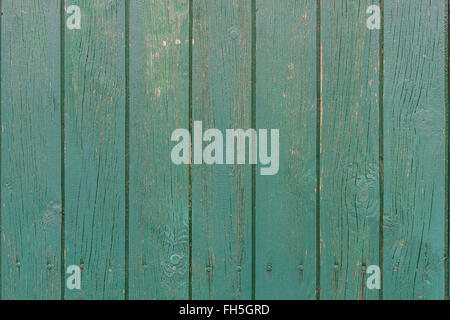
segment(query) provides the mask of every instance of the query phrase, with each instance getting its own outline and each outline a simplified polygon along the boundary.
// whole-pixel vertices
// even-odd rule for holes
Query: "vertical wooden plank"
[[[178,128],[189,129],[189,0],[145,1],[131,1],[130,94],[131,123],[130,128],[130,299],[188,299],[189,279],[189,166],[173,164],[170,157],[173,144],[170,140],[172,132]]]
[[[283,1],[259,0],[257,4],[256,91],[256,124],[259,129],[280,129],[280,160],[278,174],[271,176],[261,176],[259,165],[256,174],[256,299],[315,299],[316,276],[316,197],[315,193],[316,179],[316,84],[315,80],[316,66],[316,1],[281,0]]]
[[[383,275],[384,285],[383,295],[385,299],[444,299],[445,267],[445,88],[445,16],[446,0],[426,1],[415,0],[407,1],[385,0],[385,20],[384,50],[385,54],[384,151],[385,176],[384,181],[384,271]]]
[[[1,205],[2,299],[60,299],[60,255],[61,216],[60,119],[60,57],[59,8],[58,1],[31,1],[3,0],[2,35],[2,55],[1,66],[2,70],[1,111],[2,129],[1,142],[2,146],[1,177]]]
[[[193,165],[192,174],[192,260],[193,283],[192,287],[194,299],[228,299],[251,298],[251,257],[252,169],[250,165],[203,165]],[[212,0],[195,0],[193,10],[193,121],[203,121],[203,129],[218,128],[225,138],[225,129],[251,128],[251,0],[232,0],[228,1]]]
[[[81,30],[66,30],[65,55],[66,113],[65,117],[66,133],[65,191],[66,195],[66,265],[80,265],[82,269],[82,290],[66,290],[67,299],[120,299],[124,298],[125,258],[125,209],[124,205],[125,185],[125,46],[124,38],[125,24],[125,11],[124,0],[72,0],[66,2],[66,8],[70,5],[79,5],[82,15]]]
[[[445,227],[446,231],[445,238],[446,242],[444,246],[446,259],[444,267],[445,287],[446,292],[445,293],[444,299],[448,300],[450,296],[450,263],[449,259],[450,255],[450,58],[450,1],[447,1],[446,6],[445,20],[447,24],[444,28],[447,42],[445,46],[445,56],[446,62],[445,75],[445,116],[446,120],[445,127],[446,142],[445,155],[446,170],[445,175],[445,202],[446,200],[445,209]]]
[[[321,3],[321,117],[320,122],[321,136],[320,157],[321,163],[320,174],[321,252],[320,274],[321,278],[321,298],[326,299],[376,299],[379,295],[378,290],[367,290],[364,267],[379,264],[379,166],[378,162],[379,148],[379,80],[379,30],[369,30],[366,25],[367,16],[366,11],[371,4],[379,4],[378,1],[328,0]]]

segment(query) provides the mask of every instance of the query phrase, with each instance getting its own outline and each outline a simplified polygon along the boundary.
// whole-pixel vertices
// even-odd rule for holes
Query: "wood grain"
[[[443,299],[448,297],[448,180],[448,90],[448,1],[444,0],[151,0],[1,0],[1,98],[0,299],[379,299]],[[227,129],[280,129],[280,166],[277,176],[261,176],[259,166],[246,165],[176,165],[171,162],[172,132],[178,128],[192,129],[194,121],[203,121],[203,130],[218,128],[225,135]],[[70,30],[61,23],[62,3],[81,7],[81,30]],[[82,269],[82,290],[66,290],[64,267],[78,264]],[[366,25],[369,5],[383,5],[383,29],[370,31]],[[366,267],[379,264],[383,273],[383,290],[368,290]]]
[[[1,67],[2,71],[1,110],[2,133],[1,138],[2,157],[1,162],[1,272],[2,276],[1,293],[3,299],[58,299],[60,295],[60,260],[61,208],[60,125],[59,10],[58,1],[24,1],[2,0],[2,15]]]
[[[321,2],[321,70],[320,169],[320,192],[321,248],[320,275],[321,299],[377,299],[379,294],[377,290],[367,290],[364,267],[379,264],[379,208],[380,204],[378,155],[379,123],[378,113],[379,99],[379,30],[369,30],[366,26],[367,15],[366,10],[374,1],[333,0]]]
[[[445,21],[446,0],[430,1],[413,0],[408,2],[385,0],[385,52],[384,161],[385,165],[384,194],[384,274],[384,299],[444,299],[445,267],[445,124],[445,46]]]
[[[316,179],[316,78],[316,8],[315,1],[281,1],[261,0],[257,2],[256,40],[256,128],[269,129],[275,128],[280,130],[280,163],[278,175],[261,176],[259,165],[256,174],[256,299],[315,299],[316,279],[316,197],[315,193]]]
[[[252,169],[250,165],[203,165],[193,165],[192,174],[192,267],[193,277],[192,290],[194,299],[226,299],[251,298],[251,259]],[[195,0],[193,4],[193,97],[193,121],[203,121],[203,129],[218,128],[224,135],[226,129],[251,128],[251,0],[232,0],[228,1],[212,0]]]
[[[189,129],[189,0],[165,1],[131,1],[130,91],[131,98],[130,103],[131,118],[130,129],[130,299],[187,299],[189,292],[189,165],[173,165],[170,156],[174,143],[170,141],[172,132],[178,128]]]
[[[79,0],[66,2],[66,8],[69,4],[79,6],[82,13],[81,30],[66,30],[65,43],[65,84],[66,100],[65,113],[66,147],[65,171],[66,225],[65,234],[66,265],[79,265],[82,269],[82,291],[66,290],[66,299],[120,299],[124,298],[125,272],[125,84],[125,11],[124,0]]]

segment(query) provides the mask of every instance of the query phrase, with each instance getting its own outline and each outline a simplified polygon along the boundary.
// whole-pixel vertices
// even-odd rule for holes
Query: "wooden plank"
[[[316,281],[316,197],[315,193],[316,181],[316,84],[315,80],[316,66],[316,1],[284,1],[258,0],[257,4],[256,90],[256,122],[257,128],[269,130],[275,128],[280,130],[280,157],[278,174],[262,176],[258,165],[256,177],[256,299],[315,299]]]
[[[379,40],[380,30],[368,30],[366,23],[368,17],[366,9],[379,1],[328,0],[321,3],[321,112],[320,127],[321,133],[320,158],[321,162],[320,175],[321,256],[320,269],[321,298],[326,299],[376,299],[379,295],[378,290],[367,290],[364,267],[379,264],[379,213],[380,207],[378,154],[379,156]]]
[[[82,12],[81,30],[66,30],[65,43],[65,81],[66,103],[65,110],[66,140],[65,185],[66,207],[66,265],[79,265],[82,269],[82,290],[66,290],[66,299],[120,299],[124,298],[125,272],[125,88],[125,6],[122,0],[72,0],[66,2],[66,8],[70,5],[78,5]]]
[[[383,277],[384,283],[383,294],[385,299],[444,299],[445,267],[445,94],[445,24],[446,0],[427,1],[413,0],[405,2],[401,1],[385,0],[385,23],[384,50],[385,54],[384,97],[384,173],[384,268]]]
[[[130,299],[187,299],[189,292],[189,166],[173,164],[170,157],[173,145],[170,141],[172,132],[178,128],[189,129],[189,1],[163,0],[165,1],[131,1],[130,92],[131,123],[130,128]]]
[[[251,240],[252,186],[252,169],[250,165],[199,165],[193,165],[192,174],[192,268],[193,275],[192,291],[193,299],[226,299],[251,298],[252,254]],[[202,121],[203,129],[217,128],[225,135],[225,129],[251,128],[251,0],[222,1],[218,0],[195,0],[193,4],[193,107],[193,121]]]
[[[61,229],[61,184],[60,149],[61,145],[60,110],[60,79],[59,54],[60,38],[58,1],[29,1],[3,0],[1,59],[2,76],[1,105],[2,134],[1,139],[2,152],[1,169],[1,202],[1,249],[2,299],[60,299]]]

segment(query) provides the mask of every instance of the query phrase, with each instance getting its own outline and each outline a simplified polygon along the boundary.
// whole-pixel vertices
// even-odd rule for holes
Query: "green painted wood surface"
[[[369,30],[366,26],[366,10],[374,1],[333,0],[321,2],[321,73],[320,164],[320,196],[321,250],[320,277],[321,299],[377,299],[378,290],[366,290],[364,266],[379,265],[379,208],[380,204],[378,155],[379,123],[378,111],[379,103],[379,30]]]
[[[65,115],[65,133],[66,139],[65,162],[65,246],[66,266],[76,264],[82,268],[82,290],[66,290],[66,299],[120,299],[124,298],[125,280],[125,111],[125,11],[124,0],[76,0],[69,3],[80,6],[82,13],[81,30],[65,30],[65,90],[66,94]]]
[[[163,0],[165,1],[132,1],[130,15],[130,32],[131,36],[130,57],[130,240],[130,299],[187,299],[189,294],[189,165],[177,166],[172,163],[170,156],[173,144],[170,140],[172,132],[175,128],[189,128],[189,1]]]
[[[430,2],[417,0],[405,2],[385,0],[385,39],[384,48],[385,56],[384,149],[384,187],[384,299],[444,299],[445,239],[445,99],[445,45],[446,1],[440,0]]]
[[[26,1],[2,0],[1,65],[2,72],[1,109],[1,121],[2,125],[1,142],[2,153],[1,166],[1,271],[2,278],[1,289],[1,299],[58,299],[60,295],[60,280],[61,248],[60,244],[61,222],[60,111],[60,96],[59,7],[57,1]]]
[[[252,270],[251,224],[252,218],[252,169],[250,165],[203,165],[193,165],[192,173],[192,294],[194,299],[227,299],[251,298],[252,292],[251,282]],[[241,128],[247,130],[251,125],[251,0],[233,0],[229,1],[213,0],[195,0],[193,4],[193,47],[192,60],[193,102],[192,109],[194,121],[203,121],[203,129],[216,128],[223,132],[227,129]]]
[[[273,176],[260,176],[258,166],[256,180],[256,299],[315,299],[316,281],[316,197],[315,193],[316,181],[316,84],[315,80],[316,66],[316,8],[315,1],[281,1],[261,0],[257,2],[256,39],[256,128],[268,129],[275,128],[280,129],[280,164],[278,174]]]
[[[447,43],[448,1],[384,0],[384,30],[368,30],[366,8],[382,1],[356,0],[158,0],[66,0],[64,6],[79,5],[82,13],[81,30],[70,30],[60,24],[61,2],[56,0],[1,0],[1,164],[0,271],[2,299],[244,299],[315,299],[394,299],[443,299],[448,292],[448,206],[446,160],[446,109],[448,105]],[[170,158],[172,130],[190,127],[195,120],[203,121],[203,129],[216,128],[220,130],[243,128],[280,129],[280,168],[277,176],[261,176],[257,165],[173,165]],[[365,266],[382,264],[383,292],[366,289]],[[64,267],[75,264],[82,267],[82,291],[65,289]]]

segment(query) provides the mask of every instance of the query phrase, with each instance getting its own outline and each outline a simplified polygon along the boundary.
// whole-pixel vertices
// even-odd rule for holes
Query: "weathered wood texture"
[[[1,90],[1,146],[2,150],[1,167],[1,270],[2,277],[1,294],[3,299],[58,299],[60,295],[60,267],[61,201],[60,132],[60,91],[59,8],[58,1],[32,1],[2,0],[1,65],[2,73]]]
[[[193,165],[192,182],[192,245],[193,299],[252,298],[251,281],[252,270],[251,259],[252,169],[250,165]],[[203,129],[216,128],[222,131],[232,128],[250,129],[251,122],[251,0],[246,0],[195,0],[193,4],[193,75],[193,121],[203,121]]]
[[[378,299],[442,299],[448,296],[448,195],[448,151],[444,152],[448,141],[448,74],[446,68],[448,49],[448,0],[279,0],[1,0],[1,40],[0,289],[1,299],[246,299]],[[194,121],[203,121],[203,129],[250,129],[280,129],[280,164],[277,176],[261,176],[259,166],[243,165],[174,165],[170,158],[173,145],[171,134],[176,128],[191,128]],[[81,7],[81,30],[71,30],[61,24],[62,3]],[[82,269],[82,290],[65,290],[64,266],[79,265]],[[365,267],[382,264],[383,291],[367,290]],[[384,3],[382,30],[367,29],[368,7]]]
[[[172,131],[178,128],[189,128],[189,0],[173,1],[174,0],[152,1],[131,1],[130,28],[131,39],[130,54],[130,241],[130,299],[188,299],[189,289],[189,165],[175,166],[170,157],[173,144],[170,140]]]
[[[315,79],[316,67],[316,8],[315,1],[283,1],[261,0],[257,2],[256,39],[256,128],[280,130],[280,162],[278,175],[260,176],[258,167],[256,175],[256,299],[315,299],[316,281],[316,197],[315,193],[316,179],[316,83]]]
[[[384,97],[384,236],[383,274],[385,299],[444,299],[444,288],[445,250],[445,137],[445,50],[446,42],[445,33],[446,0],[426,1],[415,0],[409,1],[385,0],[385,33],[384,50],[385,54]]]
[[[65,90],[66,94],[65,117],[66,155],[65,162],[65,225],[65,237],[66,265],[80,265],[82,269],[82,291],[66,290],[66,299],[120,299],[124,297],[125,275],[125,43],[124,35],[125,27],[125,7],[123,0],[78,0],[66,2],[66,8],[69,4],[78,5],[82,10],[81,30],[66,30],[65,43]]]
[[[375,2],[366,0],[323,0],[321,7],[321,73],[320,164],[320,190],[321,252],[320,275],[321,299],[378,299],[378,290],[366,290],[364,266],[379,264],[379,214],[380,210],[378,148],[379,130],[379,30],[368,30],[366,23],[367,18],[366,9]]]

